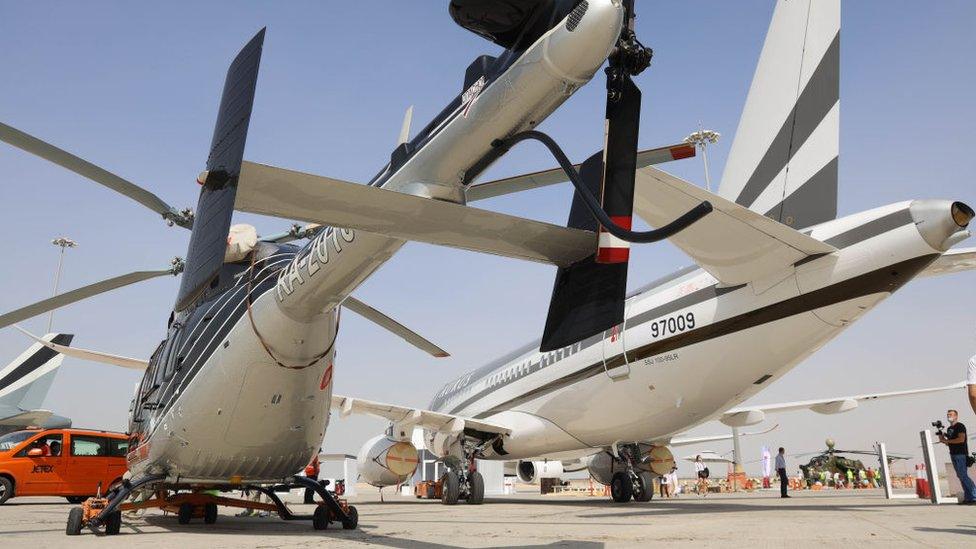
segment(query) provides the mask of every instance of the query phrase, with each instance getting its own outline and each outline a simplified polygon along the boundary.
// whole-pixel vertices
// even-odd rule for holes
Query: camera
[[[945,427],[941,420],[938,420],[931,423],[932,427],[936,428],[936,433],[941,436],[945,435],[944,431],[944,427]]]

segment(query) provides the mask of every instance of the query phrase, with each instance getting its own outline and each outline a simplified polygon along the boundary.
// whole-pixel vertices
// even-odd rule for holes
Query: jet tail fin
[[[719,188],[719,195],[796,229],[800,229],[836,218],[837,209],[839,134],[839,78],[840,0],[780,0],[776,6]]]
[[[57,370],[61,366],[64,356],[56,351],[40,343],[35,343],[0,371],[0,404],[27,410],[39,408],[52,384]],[[43,336],[42,341],[65,346],[69,345],[73,338],[70,334],[51,333]]]

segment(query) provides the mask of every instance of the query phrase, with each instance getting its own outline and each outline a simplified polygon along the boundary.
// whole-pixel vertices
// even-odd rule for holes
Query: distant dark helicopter
[[[852,454],[877,456],[877,452],[869,450],[839,450],[835,448],[835,442],[831,437],[825,440],[826,447],[823,451],[795,455],[799,457],[813,455],[806,465],[799,465],[805,480],[811,484],[821,479],[821,473],[826,471],[828,479],[832,478],[835,472],[846,478],[848,470],[852,470],[857,479],[860,471],[867,469],[861,460],[849,458],[839,454]],[[887,457],[889,464],[896,460],[909,460],[911,456],[889,453]]]

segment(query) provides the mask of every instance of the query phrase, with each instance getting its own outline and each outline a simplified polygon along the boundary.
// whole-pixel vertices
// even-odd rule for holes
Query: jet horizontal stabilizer
[[[976,269],[976,248],[963,248],[961,249],[951,250],[945,253],[921,272],[918,276],[922,277],[942,275]]]
[[[39,426],[53,415],[52,411],[44,410],[32,410],[0,419],[0,426],[7,427],[11,427],[24,428],[32,426]]]
[[[149,364],[147,360],[138,359],[132,358],[62,345],[45,340],[15,325],[14,327],[37,342],[61,354],[75,358],[108,364],[136,370],[145,370]]]
[[[729,285],[745,284],[790,268],[797,262],[809,256],[831,253],[837,251],[834,247],[656,168],[650,166],[637,170],[634,212],[653,227],[663,226],[685,211],[706,200],[713,205],[713,213],[668,239],[694,259],[696,263],[722,283]]]
[[[596,234],[590,231],[577,230],[448,202],[429,199],[374,187],[244,161],[234,206],[236,210],[364,231],[406,240],[411,240],[562,266],[571,264],[591,254],[596,242]]]

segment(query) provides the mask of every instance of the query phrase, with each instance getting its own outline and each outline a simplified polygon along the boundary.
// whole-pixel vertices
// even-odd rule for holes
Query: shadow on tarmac
[[[185,525],[178,524],[176,516],[171,515],[146,515],[134,523],[124,519],[121,531],[118,535],[123,539],[130,535],[147,536],[172,533],[195,533],[204,536],[211,534],[218,535],[275,536],[300,536],[306,539],[316,536],[321,536],[323,541],[330,541],[347,539],[380,546],[396,548],[441,549],[460,547],[455,545],[399,538],[368,533],[376,526],[361,524],[357,530],[343,530],[337,525],[324,531],[314,531],[309,521],[284,521],[274,517],[237,517],[221,515],[215,525],[206,525],[199,521]],[[548,544],[514,545],[508,544],[489,547],[489,549],[501,549],[507,547],[513,547],[521,549],[539,549],[570,546],[586,549],[596,549],[605,547],[603,543],[589,541],[568,539]],[[18,531],[5,531],[4,534],[29,534],[41,532],[61,532],[62,528],[20,530]],[[161,529],[150,531],[143,530],[147,526]],[[82,535],[95,535],[89,531],[83,530]]]
[[[915,530],[919,532],[932,533],[949,533],[954,534],[976,536],[976,526],[972,525],[957,525],[959,528],[944,528],[922,527],[916,527]]]

